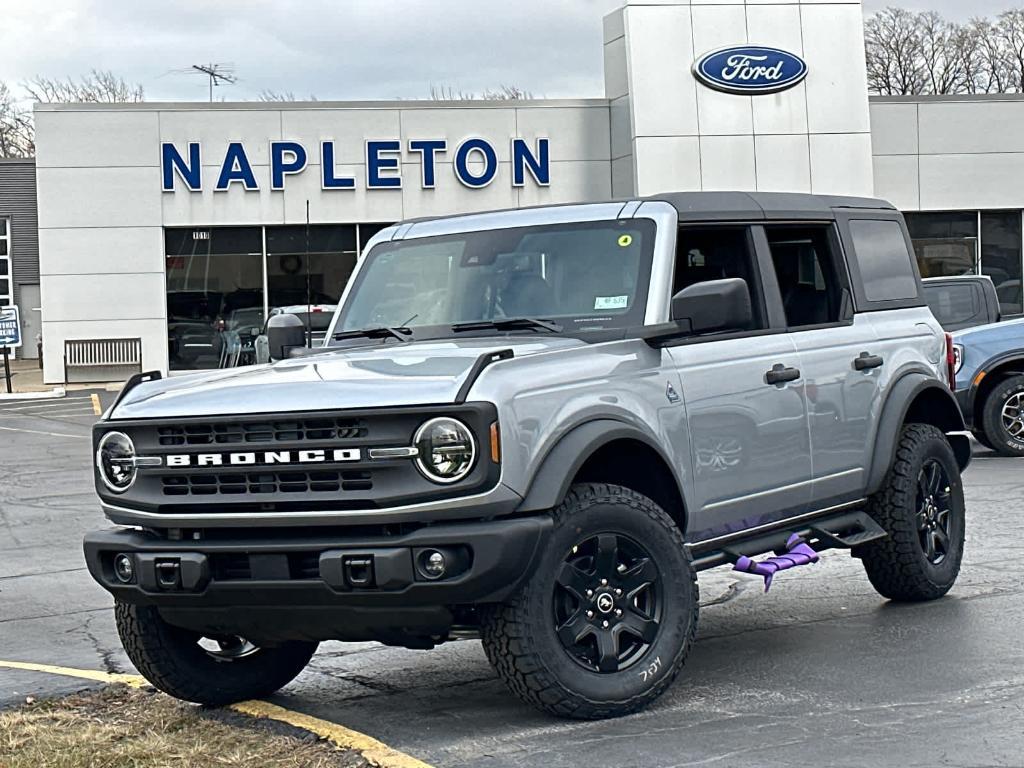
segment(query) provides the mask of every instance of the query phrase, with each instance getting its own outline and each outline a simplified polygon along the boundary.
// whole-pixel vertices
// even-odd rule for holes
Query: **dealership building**
[[[924,275],[990,273],[1006,312],[1024,312],[1021,296],[1024,153],[1024,97],[869,98],[865,72],[862,7],[858,1],[630,0],[604,19],[604,94],[602,98],[514,101],[425,101],[246,103],[39,104],[35,109],[37,140],[38,265],[21,266],[22,277],[0,257],[0,288],[10,274],[21,292],[0,290],[0,301],[39,302],[45,380],[110,378],[136,369],[185,370],[235,364],[219,337],[257,329],[276,306],[336,303],[363,244],[382,227],[403,219],[451,213],[639,196],[679,190],[787,191],[883,197],[905,212]],[[18,220],[29,214],[6,211],[0,195],[0,227],[15,235],[8,247],[17,254]]]

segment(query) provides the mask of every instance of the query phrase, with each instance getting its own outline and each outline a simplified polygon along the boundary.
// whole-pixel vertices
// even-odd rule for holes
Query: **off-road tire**
[[[870,499],[867,511],[890,536],[858,548],[856,554],[861,557],[869,579],[878,593],[892,601],[911,602],[933,600],[943,596],[951,589],[958,575],[963,555],[965,523],[965,508],[962,483],[956,458],[944,434],[932,425],[910,424],[903,427],[892,464],[879,491]],[[919,538],[917,507],[919,475],[924,464],[931,459],[937,460],[948,475],[950,510],[949,551],[945,559],[937,565],[929,561]]]
[[[1024,375],[1014,375],[1000,382],[990,391],[982,407],[982,426],[991,448],[1003,456],[1016,457],[1024,457],[1024,437],[1016,438],[1010,435],[1003,423],[1002,414],[1004,406],[1010,398],[1024,393]]]
[[[229,660],[215,659],[197,644],[198,634],[166,623],[154,607],[117,602],[115,606],[116,626],[126,653],[138,671],[158,689],[179,699],[206,705],[220,705],[269,695],[293,680],[305,667],[316,650],[318,644],[314,642],[288,642],[274,648],[260,648],[251,655]]]
[[[692,645],[697,629],[699,597],[696,576],[680,530],[664,510],[650,499],[625,487],[589,483],[573,485],[564,502],[552,512],[556,524],[527,584],[505,603],[484,609],[481,629],[484,649],[496,672],[511,690],[524,701],[557,716],[584,719],[616,717],[638,711],[659,697],[676,678]],[[614,533],[631,538],[645,546],[659,571],[662,596],[662,619],[655,639],[634,665],[615,672],[600,673],[582,668],[573,660],[557,638],[553,605],[554,575],[578,540],[599,533]]]

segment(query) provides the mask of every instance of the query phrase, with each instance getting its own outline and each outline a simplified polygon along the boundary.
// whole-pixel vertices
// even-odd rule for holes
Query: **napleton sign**
[[[432,190],[437,184],[437,167],[450,154],[453,174],[458,182],[468,189],[484,188],[493,182],[499,170],[499,156],[493,143],[481,137],[470,137],[451,147],[446,139],[414,139],[404,143],[398,139],[365,140],[364,145],[365,187],[372,190],[399,189],[403,186],[402,159],[420,166],[419,187]],[[174,193],[179,183],[188,191],[201,192],[204,185],[204,159],[201,142],[188,142],[185,148],[173,142],[163,142],[161,146],[162,190]],[[528,175],[534,184],[543,187],[550,185],[550,165],[549,138],[539,138],[531,145],[523,138],[512,138],[510,142],[511,178],[513,188],[526,186]],[[227,191],[235,184],[248,191],[260,190],[245,144],[230,141],[223,156],[217,158],[218,168],[214,191]],[[271,141],[269,150],[271,185],[273,191],[285,190],[286,177],[304,173],[311,154],[302,143],[295,141]],[[322,190],[353,190],[357,188],[357,177],[337,173],[335,141],[321,141],[312,163],[319,161]]]

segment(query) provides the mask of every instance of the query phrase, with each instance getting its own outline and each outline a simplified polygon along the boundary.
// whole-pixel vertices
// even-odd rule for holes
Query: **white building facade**
[[[423,216],[692,190],[786,191],[887,197],[908,213],[926,274],[943,274],[962,267],[990,271],[1007,296],[1020,284],[1022,194],[1015,189],[1016,167],[1024,161],[1024,102],[1018,99],[868,100],[860,2],[719,0],[628,2],[604,20],[605,98],[508,102],[348,102],[95,105],[37,105],[37,186],[44,369],[47,382],[68,380],[81,342],[130,340],[142,370],[186,370],[224,365],[223,333],[252,334],[274,307],[311,303],[331,307],[344,287],[362,243],[387,223]]]

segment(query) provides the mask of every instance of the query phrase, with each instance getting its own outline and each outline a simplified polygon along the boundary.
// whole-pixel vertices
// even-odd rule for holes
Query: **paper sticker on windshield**
[[[632,241],[632,235],[624,234],[619,237],[618,242],[619,247],[627,247],[631,245]]]
[[[620,296],[599,296],[595,298],[594,309],[599,310],[627,309],[628,304],[628,295]]]

